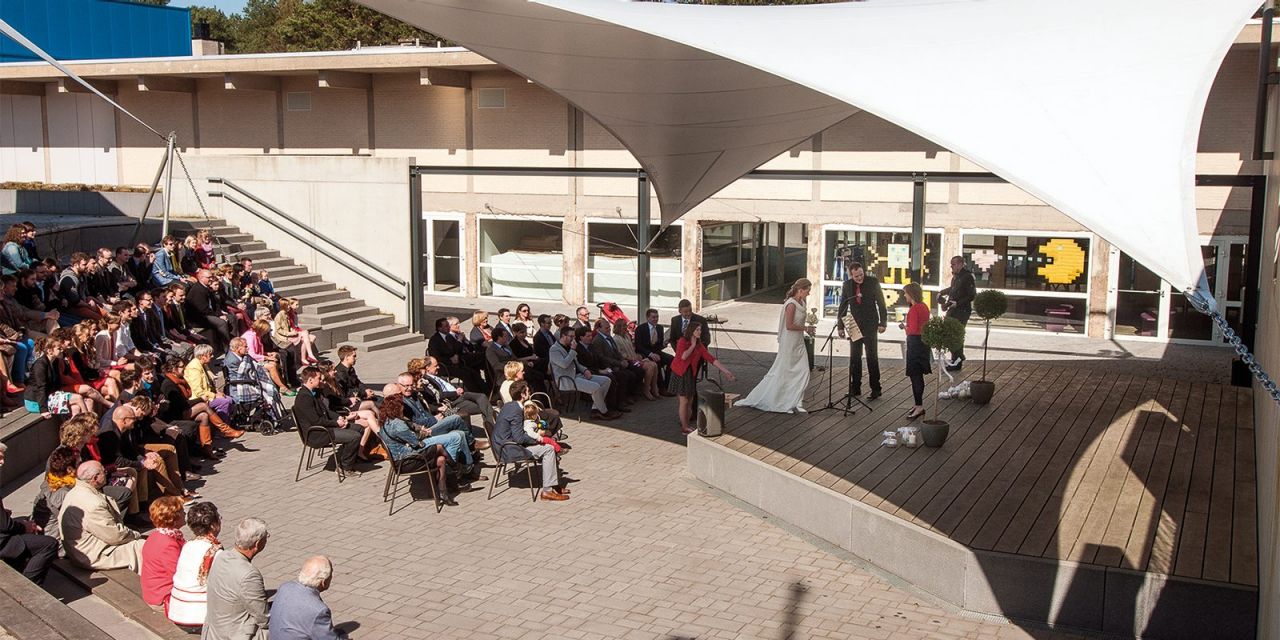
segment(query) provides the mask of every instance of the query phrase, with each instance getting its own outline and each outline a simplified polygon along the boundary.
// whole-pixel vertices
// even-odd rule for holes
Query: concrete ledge
[[[193,637],[170,622],[162,611],[152,608],[142,600],[139,575],[124,569],[105,571],[90,571],[74,565],[65,559],[59,559],[54,562],[54,569],[93,593],[126,617],[136,622],[161,638],[168,640],[189,640]]]
[[[973,612],[1048,625],[1137,637],[1199,640],[1205,638],[1255,638],[1258,590],[1249,587],[1174,577],[1072,562],[971,549],[952,540],[697,435],[688,438],[687,466],[694,477],[786,522],[839,547],[947,603]]]
[[[0,564],[0,636],[17,640],[110,640],[111,637],[79,614],[33,583],[4,563]]]
[[[11,411],[0,419],[0,441],[8,445],[3,473],[0,477],[0,487],[11,479],[23,477],[33,469],[44,468],[49,454],[59,445],[59,429],[63,421],[57,417],[45,419],[38,414],[30,414],[25,409],[19,408]]]

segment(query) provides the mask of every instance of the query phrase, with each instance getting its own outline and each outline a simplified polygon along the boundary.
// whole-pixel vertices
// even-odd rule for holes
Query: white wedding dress
[[[805,313],[800,301],[788,298],[779,317],[778,352],[772,367],[747,397],[736,402],[735,406],[752,407],[762,411],[785,413],[805,412],[802,404],[810,376],[803,332],[786,330],[786,314],[793,314],[793,324],[804,325]]]

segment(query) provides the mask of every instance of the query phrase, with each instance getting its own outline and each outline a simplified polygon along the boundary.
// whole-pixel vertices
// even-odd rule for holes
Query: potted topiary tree
[[[925,420],[921,428],[924,444],[929,447],[941,447],[949,433],[949,423],[938,418],[938,394],[942,385],[942,375],[945,365],[945,352],[960,350],[964,344],[965,332],[964,324],[953,318],[934,316],[922,328],[921,339],[934,353],[938,374],[938,385],[933,395],[934,399],[933,419]]]
[[[983,366],[981,379],[971,382],[970,387],[973,401],[977,404],[988,404],[993,396],[995,388],[994,382],[987,379],[987,349],[992,321],[1002,316],[1007,310],[1008,304],[1007,297],[1003,292],[995,290],[985,290],[977,294],[973,302],[974,313],[984,320],[985,330],[983,349]]]

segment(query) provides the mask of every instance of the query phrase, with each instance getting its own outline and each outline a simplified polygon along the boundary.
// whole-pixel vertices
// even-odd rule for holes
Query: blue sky
[[[192,5],[205,6],[212,6],[221,10],[228,15],[241,11],[246,3],[246,0],[172,0],[169,6],[184,7],[188,7]]]

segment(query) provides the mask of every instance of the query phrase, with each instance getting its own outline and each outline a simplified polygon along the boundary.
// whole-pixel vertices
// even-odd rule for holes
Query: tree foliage
[[[229,53],[258,53],[352,49],[358,41],[362,47],[394,44],[403,39],[419,39],[425,43],[436,43],[439,38],[412,26],[347,0],[248,0],[243,11],[229,16],[215,8],[193,6],[191,10],[193,25],[203,19],[210,24],[211,37],[224,43]]]

